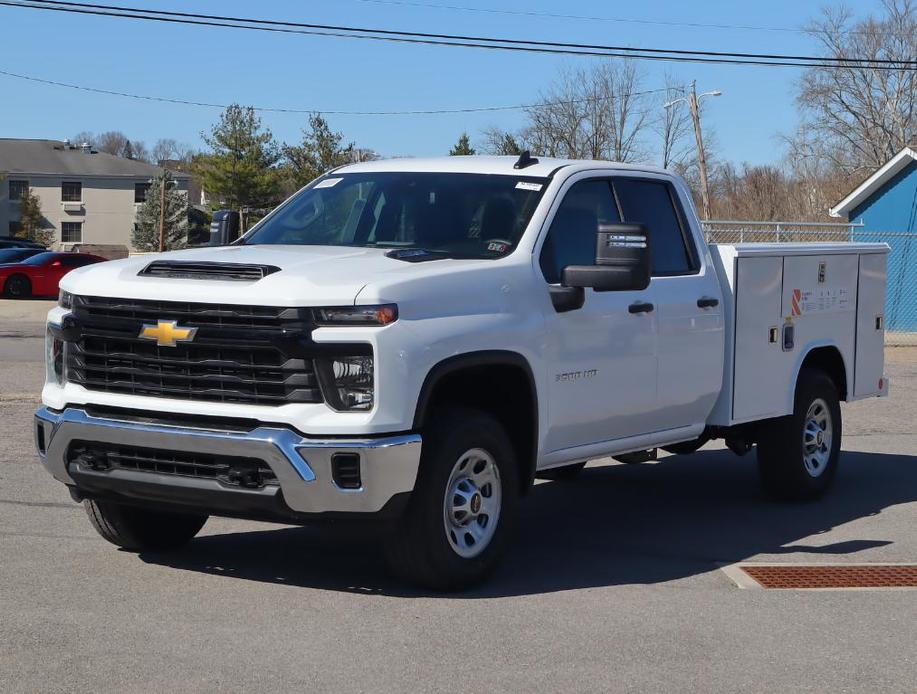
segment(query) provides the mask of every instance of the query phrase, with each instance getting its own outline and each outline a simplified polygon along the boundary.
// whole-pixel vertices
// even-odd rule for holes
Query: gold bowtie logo
[[[189,342],[193,340],[198,328],[185,328],[177,326],[177,321],[165,321],[161,320],[155,325],[144,324],[138,338],[156,341],[158,346],[175,347],[178,342]]]

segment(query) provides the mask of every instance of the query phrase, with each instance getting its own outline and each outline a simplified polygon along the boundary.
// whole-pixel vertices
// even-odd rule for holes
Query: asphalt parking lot
[[[386,575],[376,537],[213,518],[188,548],[173,554],[122,553],[98,537],[67,491],[42,471],[33,452],[31,425],[43,376],[41,318],[49,302],[0,303],[0,691],[444,691],[913,692],[917,681],[917,590],[815,591],[739,590],[718,566],[747,560],[804,563],[916,562],[917,555],[917,348],[889,349],[887,358],[893,393],[888,399],[846,405],[843,462],[832,493],[820,502],[798,505],[772,503],[758,491],[753,454],[741,459],[718,447],[641,466],[594,462],[577,482],[540,483],[524,504],[517,542],[500,572],[483,588],[457,596],[416,593]]]

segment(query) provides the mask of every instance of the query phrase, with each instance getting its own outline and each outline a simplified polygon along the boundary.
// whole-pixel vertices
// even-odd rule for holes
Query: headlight
[[[59,306],[66,309],[71,309],[73,304],[73,298],[72,294],[60,288],[59,295]]]
[[[398,316],[397,304],[383,304],[378,305],[321,308],[315,309],[319,325],[335,326],[340,325],[358,326],[363,325],[371,326],[375,325],[382,326],[387,325],[397,320]]]
[[[65,380],[64,365],[64,342],[48,331],[46,337],[46,366],[48,378],[58,385],[63,385]]]
[[[334,410],[363,411],[371,409],[374,401],[374,360],[372,355],[359,355],[316,359],[316,365],[325,400]]]

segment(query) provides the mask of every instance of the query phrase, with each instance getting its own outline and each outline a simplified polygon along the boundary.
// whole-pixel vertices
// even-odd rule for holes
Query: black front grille
[[[179,399],[269,405],[322,402],[310,349],[314,351],[311,335],[314,323],[311,309],[136,300],[78,296],[73,298],[74,317],[79,326],[80,339],[67,344],[67,376],[69,380],[90,390]],[[192,341],[176,342],[175,346],[160,346],[156,341],[139,337],[146,326],[155,327],[173,320],[177,328],[196,328]]]
[[[146,276],[186,279],[204,279],[234,281],[257,281],[270,274],[281,270],[277,266],[236,263],[204,262],[178,261],[154,261],[140,271],[139,275]]]
[[[225,484],[250,488],[256,488],[278,484],[277,478],[269,466],[261,460],[250,458],[221,456],[192,452],[178,452],[116,444],[76,441],[68,449],[67,465],[77,465],[86,470],[97,472],[106,472],[112,470],[122,470],[216,480]]]

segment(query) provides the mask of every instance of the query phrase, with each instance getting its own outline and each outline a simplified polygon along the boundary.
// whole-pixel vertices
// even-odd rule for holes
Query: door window
[[[95,260],[91,256],[75,254],[73,255],[64,256],[61,260],[64,267],[80,267],[91,263]]]
[[[685,231],[681,222],[681,217],[675,207],[674,194],[669,184],[656,180],[616,178],[614,184],[624,221],[644,225],[649,237],[653,275],[672,275],[692,273],[697,270],[697,264],[686,242]]]
[[[542,248],[539,262],[546,281],[552,284],[560,283],[563,268],[569,265],[595,265],[598,229],[601,225],[621,222],[608,180],[588,180],[576,183],[567,192],[556,213]]]

